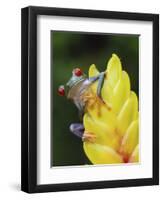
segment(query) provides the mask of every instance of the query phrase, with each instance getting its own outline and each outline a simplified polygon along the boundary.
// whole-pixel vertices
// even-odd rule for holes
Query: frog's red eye
[[[59,86],[58,90],[58,94],[61,96],[64,96],[65,95],[65,91],[64,86]]]
[[[76,76],[81,76],[83,73],[81,69],[79,68],[75,68],[73,71]]]

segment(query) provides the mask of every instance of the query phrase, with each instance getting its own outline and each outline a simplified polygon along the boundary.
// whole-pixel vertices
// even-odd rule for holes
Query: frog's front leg
[[[87,131],[86,132],[82,123],[72,123],[69,128],[72,133],[78,137],[82,139],[82,141],[93,142],[95,142],[93,141],[97,138],[96,137],[93,133]]]
[[[96,91],[97,97],[100,97],[98,98],[102,101],[101,102],[105,104],[105,103],[102,97],[101,93],[104,82],[105,76],[105,72],[101,72],[101,73],[94,77],[92,77],[88,80],[91,81],[93,83],[98,80],[97,89],[97,93]],[[111,105],[109,105],[107,104],[109,111],[111,109]]]
[[[100,97],[101,100],[103,100],[101,96],[101,92],[103,85],[105,76],[105,72],[101,72],[99,75],[99,77],[97,89],[97,96]]]
[[[105,72],[101,72],[101,73],[94,77],[89,78],[89,80],[92,84],[93,83],[98,80],[97,91],[97,95],[102,101],[101,92],[103,85],[105,77]]]

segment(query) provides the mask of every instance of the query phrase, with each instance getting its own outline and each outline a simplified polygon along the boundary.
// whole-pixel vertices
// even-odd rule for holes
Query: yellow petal
[[[130,125],[126,132],[126,133],[123,138],[122,141],[121,148],[120,146],[120,151],[123,155],[127,156],[131,155],[131,154],[135,148],[139,141],[139,137],[138,120],[134,121],[130,124]]]
[[[122,71],[122,75],[118,82],[114,88],[112,95],[110,99],[110,103],[112,106],[113,111],[117,114],[119,113],[122,108],[122,107],[124,103],[128,98],[130,94],[130,81],[128,75],[125,71]]]
[[[108,123],[105,123],[99,120],[92,119],[90,115],[85,113],[83,123],[84,123],[85,131],[89,132],[94,134],[96,138],[95,139],[95,143],[96,143],[112,147],[113,148],[117,151],[120,143],[120,138],[114,133],[116,132],[110,132],[113,131],[109,128]]]
[[[109,81],[110,84],[112,88],[114,88],[121,76],[122,67],[121,64],[119,57],[115,54],[113,54],[107,65],[106,76],[106,77]]]
[[[108,79],[105,79],[104,82],[101,92],[101,94],[102,98],[107,105],[108,107],[112,107],[111,100],[113,94],[113,90]]]
[[[124,162],[128,161],[131,162],[135,162],[139,159],[139,155],[138,146],[137,149],[139,133],[138,128],[138,100],[136,94],[132,91],[130,91],[130,82],[128,74],[124,71],[122,71],[122,67],[121,62],[117,55],[113,54],[107,65],[106,74],[104,82],[101,93],[103,101],[98,98],[96,93],[98,81],[92,84],[90,91],[91,92],[86,95],[90,98],[86,101],[85,113],[83,121],[84,125],[86,131],[92,133],[97,137],[92,142],[84,141],[84,147],[85,153],[93,164],[107,164]],[[97,76],[99,73],[95,65],[91,65],[89,69],[89,77]]]
[[[122,136],[125,134],[127,129],[132,121],[137,119],[138,115],[138,100],[136,94],[132,91],[131,90],[130,96],[125,103],[122,108],[117,118],[117,129],[118,133]]]
[[[94,164],[109,164],[118,163],[122,163],[122,159],[120,155],[115,152],[117,151],[115,151],[111,148],[107,146],[102,145],[94,143],[86,142],[84,142],[84,150],[86,154],[90,161]]]
[[[134,162],[139,162],[139,145],[137,145],[134,150],[129,160],[129,162],[136,163]]]
[[[99,72],[94,64],[92,64],[89,68],[89,78],[92,77],[96,76],[100,73]]]
[[[89,78],[92,77],[96,76],[100,73],[99,72],[94,64],[92,64],[89,69]],[[97,90],[98,81],[97,81],[93,83],[91,87],[91,88],[95,95],[96,94]]]

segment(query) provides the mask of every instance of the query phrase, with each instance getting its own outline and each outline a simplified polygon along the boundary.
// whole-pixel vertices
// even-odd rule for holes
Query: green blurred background
[[[61,166],[91,164],[85,155],[83,149],[82,145],[82,141],[71,133],[69,130],[70,123],[79,122],[78,113],[77,109],[72,102],[68,100],[64,97],[58,96],[57,92],[58,86],[64,84],[68,81],[72,74],[72,70],[76,67],[80,68],[87,74],[90,65],[95,64],[99,71],[105,71],[108,60],[111,58],[112,53],[116,53],[120,57],[122,64],[124,70],[128,72],[131,82],[131,87],[138,95],[139,61],[139,36],[137,35],[100,34],[71,32],[66,32],[52,31],[51,34],[51,70],[52,74],[51,81],[51,95],[51,108],[52,106],[51,121],[52,126],[51,129],[52,133],[51,156],[52,162],[52,166]]]

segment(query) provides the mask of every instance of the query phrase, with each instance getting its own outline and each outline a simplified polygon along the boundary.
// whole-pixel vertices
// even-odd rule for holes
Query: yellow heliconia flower
[[[107,65],[107,67],[103,87],[101,92],[103,101],[97,97],[96,93],[97,87],[97,80],[91,87],[91,92],[94,97],[93,103],[91,103],[92,99],[88,100],[86,104],[85,114],[84,115],[83,120],[85,131],[85,133],[89,133],[94,136],[93,140],[84,140],[83,144],[84,150],[86,154],[90,161],[94,164],[111,164],[118,163],[139,162],[139,126],[138,103],[138,99],[136,94],[131,90],[130,85],[130,80],[127,72],[123,71],[122,68],[121,62],[117,55],[113,54]],[[95,65],[91,65],[89,69],[89,77],[97,76],[99,72]]]

